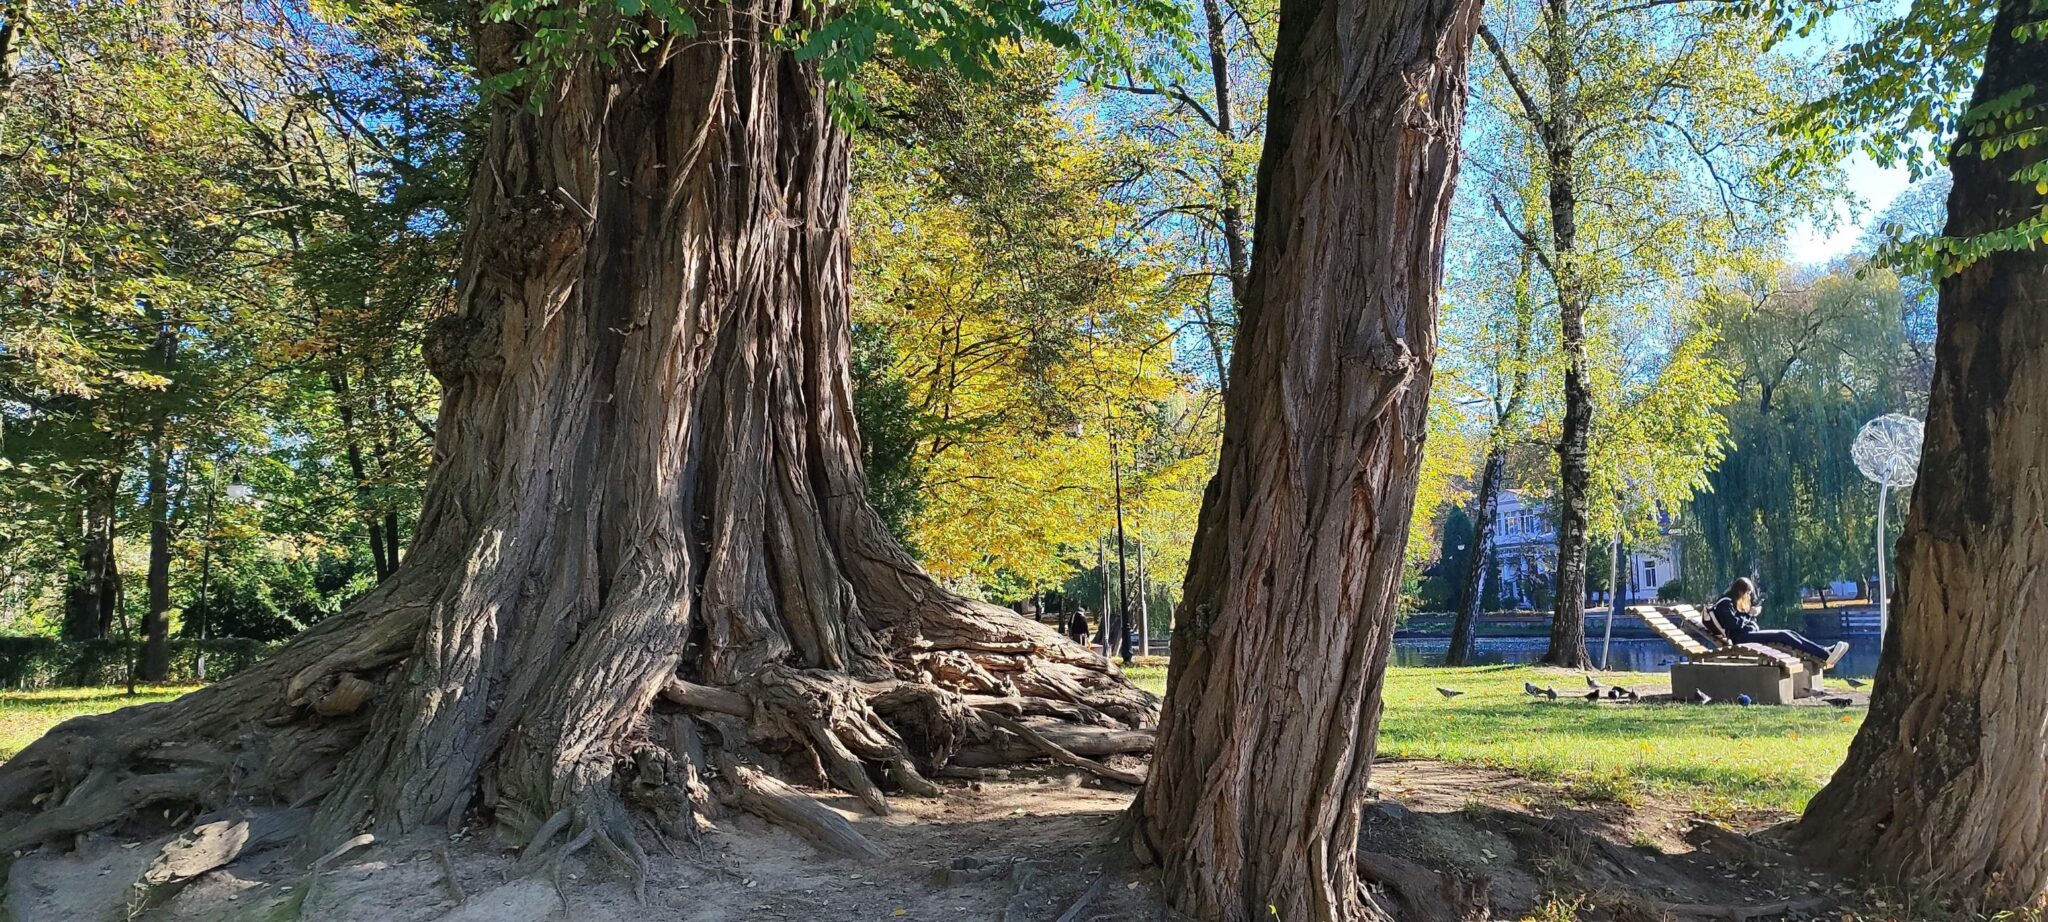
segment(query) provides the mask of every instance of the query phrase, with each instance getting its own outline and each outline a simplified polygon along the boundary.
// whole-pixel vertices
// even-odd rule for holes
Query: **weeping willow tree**
[[[1739,397],[1727,410],[1732,450],[1693,503],[1684,570],[1688,597],[1706,597],[1735,575],[1759,575],[1765,588],[1767,621],[1790,623],[1798,614],[1801,587],[1822,587],[1835,580],[1858,578],[1873,567],[1871,529],[1875,527],[1876,494],[1849,458],[1849,447],[1862,423],[1885,412],[1919,413],[1927,395],[1904,320],[1906,305],[1897,277],[1881,269],[1843,269],[1815,277],[1786,274],[1720,296],[1715,311],[1728,363],[1734,366]]]

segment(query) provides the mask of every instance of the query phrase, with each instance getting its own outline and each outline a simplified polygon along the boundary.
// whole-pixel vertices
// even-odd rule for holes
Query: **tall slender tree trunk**
[[[1101,578],[1099,633],[1101,639],[1103,656],[1107,659],[1113,657],[1112,603],[1109,572],[1107,568],[1106,539],[1098,538],[1098,564],[1097,571]]]
[[[482,816],[558,855],[587,846],[639,866],[629,804],[686,833],[713,763],[720,791],[743,789],[762,771],[849,790],[877,813],[889,810],[882,786],[933,794],[926,777],[966,749],[1016,746],[962,695],[1018,695],[1084,704],[1090,719],[1136,729],[1152,723],[1157,702],[1076,646],[1011,611],[947,594],[897,546],[866,499],[849,384],[848,140],[829,110],[827,85],[776,36],[815,24],[794,0],[737,0],[690,7],[700,31],[569,65],[542,86],[495,99],[469,209],[456,313],[434,324],[422,351],[446,390],[436,431],[437,458],[410,552],[390,578],[262,663],[171,704],[71,722],[0,766],[0,852],[72,834],[140,813],[144,798],[195,802],[203,811],[241,802],[318,802],[310,843],[321,848],[365,829],[399,834]],[[479,28],[476,61],[485,77],[522,67],[520,23],[490,22]],[[205,761],[152,758],[170,740]],[[90,764],[94,788],[69,797]]]
[[[335,397],[337,414],[341,423],[345,457],[350,469],[358,510],[371,551],[375,573],[379,581],[388,578],[396,568],[395,555],[389,552],[385,535],[371,495],[368,472],[355,415],[353,399],[346,374],[337,370],[329,375],[330,388]]]
[[[1447,666],[1471,666],[1476,636],[1476,627],[1483,608],[1485,576],[1494,546],[1496,520],[1505,467],[1505,447],[1497,438],[1489,448],[1483,469],[1476,499],[1473,541],[1445,660]]]
[[[149,556],[147,574],[147,607],[143,621],[144,645],[139,667],[140,679],[159,683],[168,679],[171,543],[170,506],[170,461],[172,449],[168,434],[172,394],[165,393],[158,396],[150,433],[147,492],[147,512],[150,525]],[[160,374],[173,377],[180,338],[177,326],[167,311],[160,321],[155,348]]]
[[[77,569],[65,596],[65,618],[62,635],[67,640],[87,640],[105,638],[112,629],[120,594],[119,574],[115,549],[115,520],[119,491],[119,471],[111,469],[92,471],[81,478],[79,509],[72,538],[77,549]]]
[[[1284,0],[1273,74],[1269,126],[1260,174],[1256,253],[1235,353],[1219,469],[1207,490],[1172,647],[1172,682],[1150,778],[1134,809],[1141,855],[1161,865],[1166,895],[1177,909],[1204,920],[1352,920],[1378,916],[1361,891],[1355,850],[1380,713],[1380,682],[1390,646],[1405,543],[1418,475],[1436,334],[1437,291],[1463,111],[1465,67],[1479,7],[1468,0]]]
[[[11,102],[14,86],[19,76],[23,49],[27,42],[27,20],[30,14],[31,0],[4,0],[0,5],[0,113],[4,113]]]
[[[1233,306],[1240,312],[1245,301],[1249,276],[1249,238],[1244,218],[1244,194],[1234,154],[1238,139],[1235,126],[1233,82],[1225,21],[1220,0],[1202,0],[1212,87],[1213,116],[1219,154],[1217,165],[1220,228],[1225,246],[1225,272]],[[1231,323],[1217,318],[1205,302],[1202,307],[1205,334],[1216,366],[1219,393],[1228,394],[1227,350],[1222,330]]]
[[[1530,353],[1536,314],[1530,275],[1535,251],[1526,241],[1520,251],[1512,296],[1513,324],[1508,343],[1509,354],[1496,362],[1493,429],[1478,494],[1473,544],[1445,664],[1460,667],[1472,662],[1478,620],[1485,606],[1487,576],[1498,582],[1495,542],[1500,496],[1505,486],[1505,469],[1508,440],[1521,424],[1520,412],[1530,387]],[[1498,371],[1504,363],[1508,369],[1503,382]]]
[[[1575,125],[1563,115],[1573,111],[1570,101],[1572,70],[1572,42],[1568,0],[1547,0],[1544,17],[1547,46],[1544,58],[1545,77],[1552,107],[1544,138],[1549,171],[1548,198],[1552,244],[1551,256],[1560,310],[1561,347],[1565,357],[1564,404],[1557,450],[1559,457],[1558,534],[1553,620],[1549,644],[1542,663],[1570,668],[1590,667],[1585,638],[1586,568],[1588,551],[1590,483],[1589,446],[1593,410],[1589,384],[1585,319],[1589,304],[1586,290],[1576,273],[1576,238]]]
[[[2048,494],[2040,486],[2048,462],[2048,293],[2048,249],[1995,252],[1941,282],[1935,369],[1919,477],[1897,553],[1900,574],[1869,716],[1833,780],[1812,802],[1797,831],[1814,846],[1806,849],[1890,885],[1946,893],[1986,911],[2045,907],[2048,898],[2048,811],[2041,808],[2048,778],[2048,681],[2037,654],[2048,647],[2048,580]],[[2011,228],[2048,207],[2048,195],[2011,177],[2044,162],[2044,147],[2011,148],[1988,160],[1976,156],[1977,131],[1967,123],[1951,157],[1954,182],[1945,236],[1963,238]],[[2048,71],[2048,42],[2015,40],[2016,27],[2048,20],[2029,0],[2001,0],[1973,105],[2009,97],[2030,84],[2038,95]],[[1999,125],[1996,134],[2048,122],[2038,109],[2024,117],[2030,126]]]
[[[1217,168],[1221,203],[1219,221],[1225,245],[1226,268],[1233,301],[1241,306],[1248,294],[1249,274],[1249,236],[1246,231],[1243,207],[1244,195],[1233,153],[1238,140],[1235,125],[1232,79],[1224,18],[1219,0],[1202,0],[1210,65],[1215,122],[1220,158]]]
[[[1149,605],[1149,581],[1147,575],[1143,545],[1141,541],[1133,543],[1137,575],[1137,613],[1138,649],[1139,655],[1150,656]]]
[[[395,446],[402,443],[395,419],[396,396],[391,392],[388,380],[380,390],[377,409],[382,428],[373,446],[373,457],[382,483],[390,484],[399,479],[394,467]],[[401,528],[401,514],[399,508],[387,498],[381,503],[383,532],[388,562],[395,571],[400,562],[403,543]]]

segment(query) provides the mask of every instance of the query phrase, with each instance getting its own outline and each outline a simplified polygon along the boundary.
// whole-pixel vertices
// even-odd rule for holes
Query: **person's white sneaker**
[[[1829,654],[1824,664],[1824,669],[1833,669],[1851,647],[1847,641],[1837,641],[1829,650]]]

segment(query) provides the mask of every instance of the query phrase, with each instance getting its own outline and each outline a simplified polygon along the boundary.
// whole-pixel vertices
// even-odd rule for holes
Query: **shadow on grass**
[[[1799,811],[1840,764],[1862,713],[1810,707],[1748,708],[1668,703],[1596,704],[1580,700],[1501,699],[1497,692],[1483,699],[1443,702],[1415,699],[1390,704],[1381,729],[1380,752],[1390,757],[1423,758],[1483,765],[1622,798],[1649,788],[1678,793],[1695,807],[1716,812],[1744,806]]]
[[[0,707],[30,709],[44,707],[69,706],[100,706],[108,709],[123,706],[164,700],[183,695],[198,686],[166,686],[138,685],[135,694],[131,695],[124,689],[103,687],[69,688],[14,692],[0,692]]]

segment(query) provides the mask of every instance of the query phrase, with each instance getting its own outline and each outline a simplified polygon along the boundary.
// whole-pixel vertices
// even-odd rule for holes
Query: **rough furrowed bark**
[[[754,774],[842,787],[884,813],[887,790],[934,794],[930,781],[964,748],[1001,749],[1009,739],[963,696],[1026,697],[1129,734],[1152,725],[1157,703],[1098,657],[1009,611],[947,594],[897,546],[866,501],[848,380],[848,143],[812,65],[796,61],[770,33],[806,12],[791,0],[745,0],[693,9],[700,35],[685,39],[644,20],[650,40],[615,66],[579,65],[495,103],[473,194],[456,313],[435,322],[423,352],[445,388],[432,478],[414,539],[397,570],[361,601],[247,672],[175,702],[68,722],[0,768],[0,828],[13,848],[61,840],[171,799],[201,811],[231,804],[283,803],[314,808],[305,843],[315,854],[368,828],[381,840],[482,817],[527,838],[534,869],[591,847],[633,870],[645,861],[633,829],[645,814],[664,835],[693,832],[714,791],[762,804]],[[477,60],[487,74],[519,66],[520,27],[496,22],[480,29]]]
[[[2037,658],[2048,641],[2048,577],[2048,497],[2041,478],[2048,461],[2048,255],[2039,247],[1992,253],[1941,282],[1936,359],[1920,472],[1897,555],[1899,576],[1869,716],[1828,786],[1815,797],[1797,830],[1805,851],[1915,896],[1944,896],[1979,914],[2048,908],[2048,809],[2041,794],[2048,783],[2048,679]],[[2041,148],[2008,148],[1992,159],[1978,157],[1975,127],[1956,144],[1946,236],[1964,239],[2013,227],[2048,207],[2048,195],[2012,177],[2044,162]],[[2048,19],[2026,0],[2002,0],[1973,104],[1983,106],[2040,84],[2048,69],[2048,43],[2015,39],[2015,27]],[[2042,114],[2033,112],[2030,125],[1991,120],[1995,135],[2042,125]]]
[[[1202,920],[1355,920],[1382,916],[1361,891],[1357,845],[1422,442],[1436,336],[1436,296],[1464,102],[1465,65],[1479,6],[1465,0],[1284,0],[1273,71],[1269,127],[1260,175],[1256,253],[1233,362],[1220,467],[1205,497],[1172,655],[1173,679],[1147,784],[1134,808],[1140,856],[1161,865],[1164,891],[1177,909]]]

